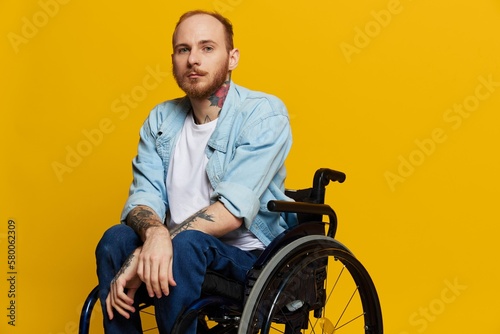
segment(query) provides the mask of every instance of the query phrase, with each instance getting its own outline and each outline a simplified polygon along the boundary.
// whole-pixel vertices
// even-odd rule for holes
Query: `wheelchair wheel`
[[[248,296],[241,318],[238,334],[269,333],[352,333],[379,334],[383,333],[381,308],[375,287],[368,273],[359,261],[340,243],[329,237],[318,235],[312,235],[298,239],[281,249],[264,267]]]

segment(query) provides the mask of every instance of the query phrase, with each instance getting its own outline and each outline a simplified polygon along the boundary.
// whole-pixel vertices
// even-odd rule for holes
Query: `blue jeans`
[[[244,281],[247,273],[257,259],[256,255],[226,244],[214,237],[198,231],[188,230],[180,233],[172,240],[173,246],[173,273],[177,286],[170,288],[170,295],[159,298],[152,298],[148,296],[144,283],[135,295],[136,309],[138,304],[145,301],[154,304],[157,323],[160,333],[170,333],[177,317],[184,309],[201,296],[201,288],[207,268],[214,270],[234,279]],[[105,301],[109,291],[111,281],[119,270],[127,257],[138,247],[142,245],[141,239],[128,225],[120,224],[112,227],[105,232],[96,249],[97,271],[99,283],[99,296],[103,310],[105,332],[109,334],[114,333],[142,333],[140,318],[138,312],[132,313],[128,320],[115,311],[113,321],[108,319],[105,306]],[[196,321],[186,334],[196,333]]]

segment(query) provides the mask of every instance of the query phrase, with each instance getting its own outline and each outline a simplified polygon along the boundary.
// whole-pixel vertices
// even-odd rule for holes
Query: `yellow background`
[[[500,0],[458,1],[404,0],[334,1],[197,0],[185,1],[5,0],[0,2],[1,110],[0,284],[0,333],[75,333],[81,304],[96,282],[93,250],[104,229],[117,222],[131,179],[131,160],[135,153],[140,125],[154,104],[181,94],[170,75],[171,31],[180,14],[192,8],[217,9],[230,18],[235,26],[235,41],[243,56],[232,78],[241,85],[275,94],[286,102],[292,119],[294,145],[287,164],[289,170],[288,187],[307,187],[316,168],[329,167],[347,172],[347,182],[330,186],[327,201],[336,208],[340,220],[338,238],[362,260],[376,283],[382,303],[386,333],[499,333],[500,273],[498,262],[499,135],[500,79]],[[8,326],[7,237],[9,219],[16,221],[17,243],[16,327]]]

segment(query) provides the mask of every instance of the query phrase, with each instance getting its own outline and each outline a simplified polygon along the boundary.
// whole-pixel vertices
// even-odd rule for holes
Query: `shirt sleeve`
[[[127,216],[132,209],[139,205],[145,205],[153,209],[164,223],[168,204],[167,202],[165,176],[166,177],[164,164],[157,150],[156,140],[159,135],[158,130],[158,122],[155,116],[156,111],[156,107],[146,120],[140,130],[140,139],[138,147],[138,153],[132,162],[133,174],[133,181],[129,190],[129,196],[122,211],[121,218],[123,224],[126,220]]]
[[[250,117],[245,121],[239,136],[235,143],[235,148],[230,161],[227,165],[221,181],[214,190],[214,197],[221,201],[232,214],[243,219],[246,227],[250,227],[259,210],[267,211],[267,200],[271,198],[280,199],[284,198],[284,163],[292,144],[291,130],[288,115],[284,104],[279,100],[264,99],[265,103],[258,103]]]

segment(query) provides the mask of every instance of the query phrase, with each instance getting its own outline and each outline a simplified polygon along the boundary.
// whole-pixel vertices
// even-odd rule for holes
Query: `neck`
[[[218,117],[223,106],[225,100],[229,90],[230,82],[228,79],[223,85],[207,98],[198,99],[190,98],[194,119],[196,124],[202,124],[207,123],[214,120]]]

